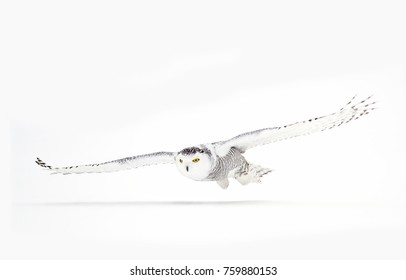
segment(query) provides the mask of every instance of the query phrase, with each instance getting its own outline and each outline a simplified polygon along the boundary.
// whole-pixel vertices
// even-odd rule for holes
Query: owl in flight
[[[159,152],[129,157],[102,163],[63,167],[52,167],[38,158],[35,163],[55,173],[67,174],[90,173],[111,172],[151,165],[168,163],[175,164],[182,175],[197,181],[215,181],[225,190],[229,185],[229,178],[233,178],[243,185],[260,182],[261,177],[271,172],[270,169],[248,162],[243,154],[248,150],[255,147],[291,138],[337,127],[363,116],[375,109],[371,100],[371,96],[357,103],[354,96],[345,106],[335,113],[328,115],[277,127],[266,128],[244,133],[227,140],[212,143],[202,144],[185,148],[178,152]]]

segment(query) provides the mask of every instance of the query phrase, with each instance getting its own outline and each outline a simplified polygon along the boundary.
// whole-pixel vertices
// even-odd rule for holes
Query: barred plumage
[[[216,156],[215,164],[212,170],[205,180],[214,181],[220,180],[228,176],[231,171],[235,170],[235,172],[244,173],[248,168],[248,164],[246,160],[238,150],[234,148],[231,148],[228,154],[222,157]]]

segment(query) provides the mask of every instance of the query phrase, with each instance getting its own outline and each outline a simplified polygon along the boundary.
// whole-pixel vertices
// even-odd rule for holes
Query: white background
[[[406,255],[406,194],[404,172],[405,144],[406,69],[405,8],[401,1],[341,1],[334,4],[323,1],[243,2],[230,1],[196,2],[164,1],[137,3],[121,1],[72,1],[64,3],[51,1],[19,2],[1,3],[0,15],[1,41],[1,74],[4,174],[10,176],[2,186],[2,233],[0,258],[25,259],[386,259],[404,259]],[[100,162],[154,151],[177,151],[187,146],[226,139],[250,130],[286,124],[331,113],[342,107],[355,93],[364,98],[374,93],[379,109],[366,117],[335,130],[257,148],[246,153],[247,160],[276,170],[257,185],[240,186],[235,180],[226,192],[211,182],[194,182],[181,176],[173,165],[163,165],[116,173],[61,176],[50,176],[33,163],[37,156],[53,166]]]

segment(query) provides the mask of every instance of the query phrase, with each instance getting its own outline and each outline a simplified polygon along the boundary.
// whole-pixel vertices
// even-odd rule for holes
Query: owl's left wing
[[[169,152],[159,152],[155,153],[141,155],[119,159],[102,163],[82,165],[65,167],[55,167],[48,165],[37,157],[36,163],[42,167],[53,172],[52,174],[58,173],[65,174],[93,173],[110,172],[118,171],[141,167],[150,165],[170,163],[174,163],[175,159],[175,153]]]
[[[226,154],[232,146],[237,149],[242,153],[249,149],[259,145],[263,145],[291,138],[333,128],[357,119],[362,116],[367,114],[376,108],[370,107],[376,102],[370,102],[371,96],[357,103],[354,102],[356,95],[346,105],[337,112],[332,114],[320,117],[314,118],[304,121],[278,127],[267,128],[249,132],[242,134],[228,140],[214,143],[213,144],[221,155],[222,153]]]

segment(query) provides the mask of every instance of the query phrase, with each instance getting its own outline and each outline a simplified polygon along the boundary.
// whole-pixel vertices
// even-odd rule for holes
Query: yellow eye
[[[198,158],[196,158],[192,160],[195,164],[196,163],[201,159]]]
[[[178,162],[183,163],[183,160],[181,159],[178,160],[180,161]]]

